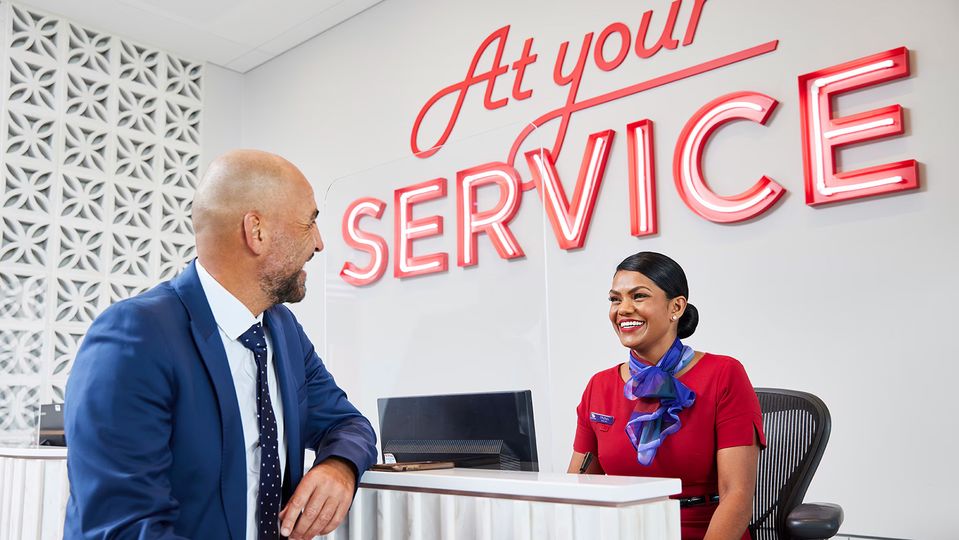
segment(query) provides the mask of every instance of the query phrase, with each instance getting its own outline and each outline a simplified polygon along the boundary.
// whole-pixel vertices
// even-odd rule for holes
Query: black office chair
[[[761,407],[767,446],[760,454],[756,491],[753,506],[753,517],[749,529],[752,539],[757,540],[825,539],[835,536],[843,520],[843,512],[841,506],[825,503],[803,504],[802,501],[823,454],[830,435],[831,421],[828,409],[818,397],[805,392],[768,388],[755,388]]]

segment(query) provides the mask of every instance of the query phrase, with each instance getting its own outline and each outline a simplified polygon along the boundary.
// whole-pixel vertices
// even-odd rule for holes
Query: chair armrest
[[[827,503],[805,503],[797,506],[787,515],[786,526],[790,537],[800,539],[827,539],[833,537],[838,531],[844,519],[843,509],[838,505]]]

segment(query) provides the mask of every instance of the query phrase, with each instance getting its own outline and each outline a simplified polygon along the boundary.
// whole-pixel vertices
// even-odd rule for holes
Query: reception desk
[[[541,539],[646,539],[667,540],[680,538],[680,514],[678,501],[667,499],[681,490],[679,479],[641,478],[551,473],[492,471],[472,469],[448,469],[432,471],[395,473],[369,471],[364,475],[347,523],[328,537],[338,539]]]
[[[66,471],[66,449],[54,447],[25,447],[21,448],[0,448],[0,540],[58,540],[63,538],[63,522],[68,494]]]
[[[602,539],[676,540],[680,538],[679,502],[667,498],[681,491],[680,480],[668,479],[462,469],[415,472],[365,472],[347,521],[327,538],[339,540],[382,539]],[[66,448],[0,448],[0,540],[39,540],[62,538],[63,519],[67,497]]]

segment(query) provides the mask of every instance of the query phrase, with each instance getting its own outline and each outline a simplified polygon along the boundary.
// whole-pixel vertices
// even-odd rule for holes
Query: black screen
[[[532,406],[531,391],[405,397],[379,398],[378,405],[381,443],[384,455],[391,453],[398,462],[430,460],[452,461],[459,467],[538,471],[538,465]]]

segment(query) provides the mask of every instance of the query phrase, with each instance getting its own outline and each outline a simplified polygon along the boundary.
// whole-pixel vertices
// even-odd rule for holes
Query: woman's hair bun
[[[699,321],[699,316],[697,308],[692,303],[687,303],[686,308],[682,316],[678,322],[677,335],[678,339],[684,339],[692,335],[695,331]]]

